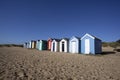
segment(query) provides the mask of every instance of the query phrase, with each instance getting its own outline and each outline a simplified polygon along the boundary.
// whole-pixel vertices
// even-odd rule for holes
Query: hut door
[[[55,51],[55,43],[53,43],[53,51]]]
[[[49,44],[48,49],[51,49],[51,42],[49,40]]]
[[[75,53],[76,52],[75,48],[76,50],[76,42],[72,42],[72,53]]]
[[[85,54],[89,54],[90,52],[90,40],[89,39],[85,39]]]
[[[62,42],[62,52],[64,52],[64,42]]]
[[[34,48],[32,47],[33,43],[31,41],[31,48]]]
[[[31,42],[29,42],[29,48],[33,47],[31,46]]]
[[[36,42],[34,42],[34,48],[36,48]]]
[[[38,50],[42,50],[42,42],[40,40],[40,44],[38,45],[40,45],[40,49]]]

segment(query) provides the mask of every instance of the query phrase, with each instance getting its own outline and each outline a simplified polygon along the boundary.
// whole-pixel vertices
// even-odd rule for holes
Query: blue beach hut
[[[97,38],[96,37],[91,35],[87,33],[81,38],[81,53],[86,54],[94,54],[101,53],[102,49],[102,47],[101,40]]]

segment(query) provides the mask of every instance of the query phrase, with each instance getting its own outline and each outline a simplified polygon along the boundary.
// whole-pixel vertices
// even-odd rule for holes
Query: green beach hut
[[[47,50],[47,40],[39,40],[37,43],[37,49],[40,50]]]

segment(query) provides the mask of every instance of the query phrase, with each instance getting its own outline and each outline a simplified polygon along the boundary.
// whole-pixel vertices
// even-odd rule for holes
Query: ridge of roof
[[[70,38],[76,37],[74,38],[80,39],[82,38],[77,36],[73,36]]]
[[[87,33],[82,37],[80,38],[82,39],[87,35],[91,37],[92,38],[96,38],[94,39],[102,40],[98,38],[97,37],[92,35],[88,33]]]
[[[54,38],[53,40],[58,41],[60,41],[62,39],[58,39]]]

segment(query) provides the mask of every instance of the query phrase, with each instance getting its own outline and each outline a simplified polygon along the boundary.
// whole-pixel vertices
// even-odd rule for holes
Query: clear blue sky
[[[26,41],[33,40],[42,39],[46,39],[46,40],[50,37],[55,38],[59,38],[66,37],[70,38],[74,36],[82,37],[85,33],[89,33],[99,38],[104,41],[115,41],[119,39],[120,39],[120,0],[0,0],[0,43],[22,43]]]

